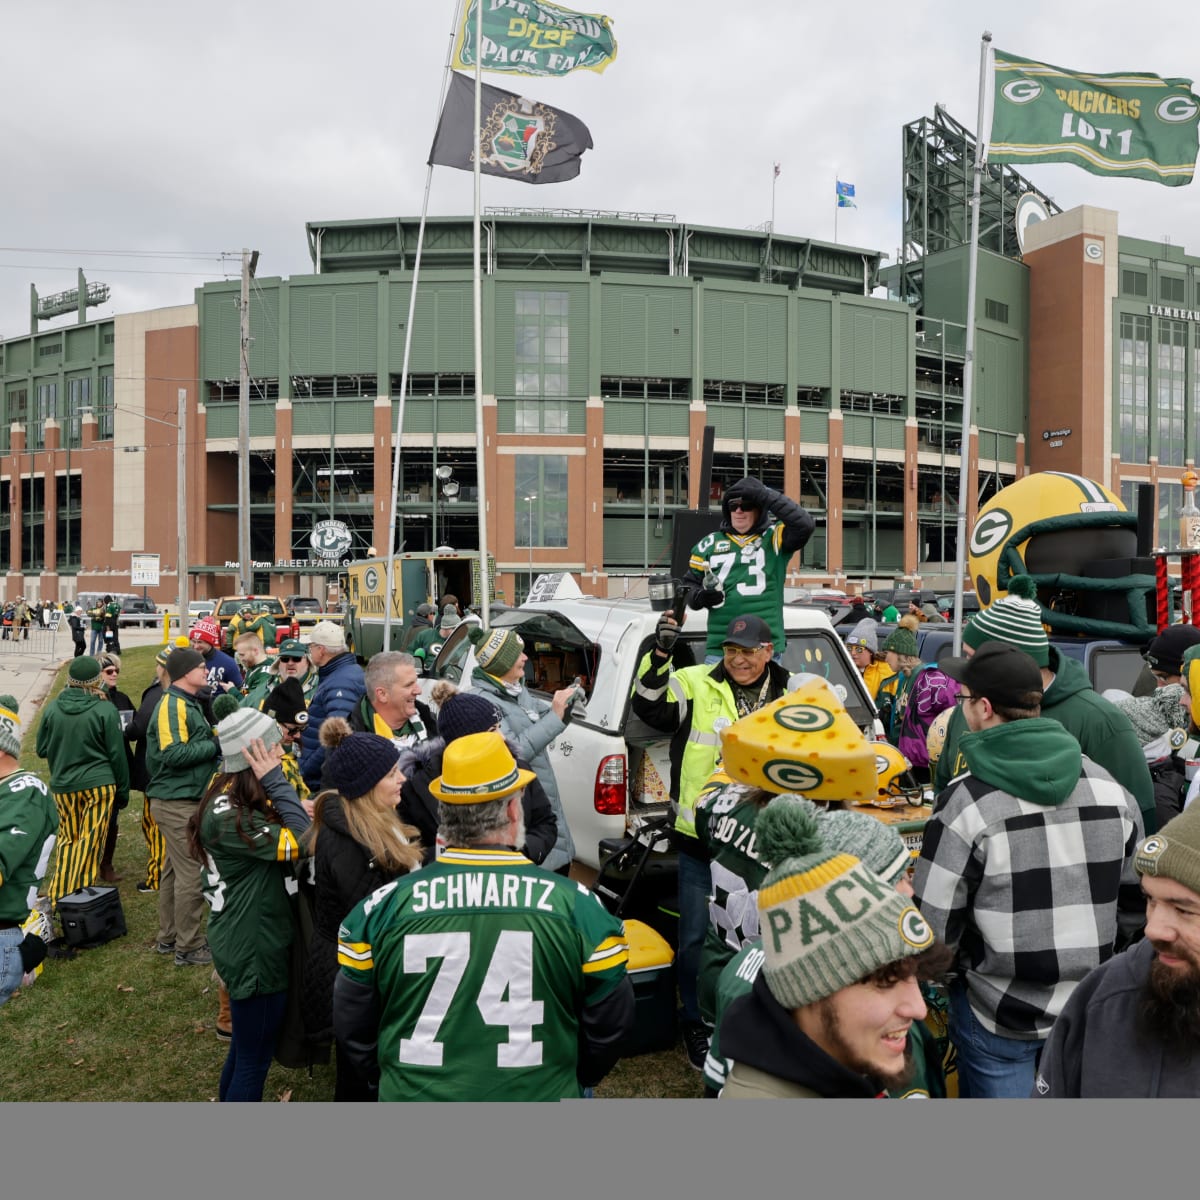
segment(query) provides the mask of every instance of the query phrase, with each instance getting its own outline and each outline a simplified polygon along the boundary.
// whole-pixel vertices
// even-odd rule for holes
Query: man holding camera
[[[696,835],[696,802],[720,758],[720,730],[768,704],[788,691],[789,672],[773,659],[776,644],[768,624],[758,615],[736,616],[726,623],[710,619],[721,661],[672,670],[672,656],[680,628],[672,612],[663,613],[656,628],[655,642],[635,683],[631,710],[650,726],[671,735],[671,795],[675,815],[675,845],[679,852],[679,942],[677,962],[684,1044],[690,1064],[702,1071],[708,1048],[708,1031],[702,1020],[697,999],[697,978],[700,953],[708,920],[710,871],[707,857]]]
[[[745,477],[726,489],[722,502],[723,519],[718,530],[705,536],[693,549],[689,560],[689,580],[699,585],[689,605],[693,608],[720,608],[720,619],[709,622],[706,649],[708,663],[721,661],[723,636],[731,620],[739,616],[755,615],[767,624],[777,653],[782,653],[785,643],[782,615],[783,594],[787,565],[792,555],[807,543],[816,525],[811,515],[794,501],[752,477]]]

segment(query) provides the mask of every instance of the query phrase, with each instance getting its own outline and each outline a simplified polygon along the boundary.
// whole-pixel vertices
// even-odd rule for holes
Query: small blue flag
[[[855,185],[837,180],[836,185],[837,207],[857,207],[854,199],[855,195]]]

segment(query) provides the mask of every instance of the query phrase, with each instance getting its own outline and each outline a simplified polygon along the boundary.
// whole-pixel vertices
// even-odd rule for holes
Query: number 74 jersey
[[[344,976],[376,993],[380,1101],[539,1101],[580,1096],[577,1070],[581,1013],[607,996],[624,980],[628,955],[622,924],[583,886],[535,866],[521,854],[507,850],[448,848],[436,862],[379,889],[348,914],[339,931],[338,959]]]

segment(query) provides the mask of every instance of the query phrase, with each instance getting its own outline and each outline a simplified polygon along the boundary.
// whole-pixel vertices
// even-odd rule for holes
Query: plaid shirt
[[[913,881],[918,906],[936,934],[957,950],[958,970],[965,975],[969,1002],[976,1016],[989,1031],[1020,1040],[1044,1040],[1075,985],[1092,969],[1112,956],[1117,929],[1117,895],[1122,878],[1131,879],[1132,854],[1143,832],[1139,811],[1131,796],[1104,770],[1084,755],[1079,783],[1059,806],[1044,806],[1015,797],[968,774],[958,777],[941,796],[939,806],[927,823]]]

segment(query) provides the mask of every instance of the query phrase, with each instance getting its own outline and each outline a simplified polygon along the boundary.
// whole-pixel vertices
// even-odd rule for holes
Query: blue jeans
[[[681,1005],[681,1019],[686,1022],[699,1023],[701,1019],[697,996],[697,980],[700,955],[709,919],[708,908],[711,889],[711,874],[708,862],[681,851],[678,855],[678,896],[679,912],[677,964],[677,975]]]
[[[104,638],[102,629],[97,630],[93,629],[91,632],[89,655],[94,656],[104,651]]]
[[[277,1036],[286,1011],[287,995],[285,991],[250,997],[244,1000],[231,999],[232,1037],[228,1054],[220,1077],[219,1098],[221,1102],[261,1102],[265,1080],[272,1061]]]
[[[1033,1092],[1037,1058],[1044,1044],[1043,1040],[1023,1041],[994,1034],[985,1027],[970,1008],[964,983],[955,983],[949,990],[950,1023],[949,1034],[956,1049],[959,1095],[964,1098],[1028,1098]]]
[[[25,937],[24,929],[17,928],[0,930],[0,1006],[7,1002],[12,993],[20,986],[24,973],[23,965],[19,948]]]

